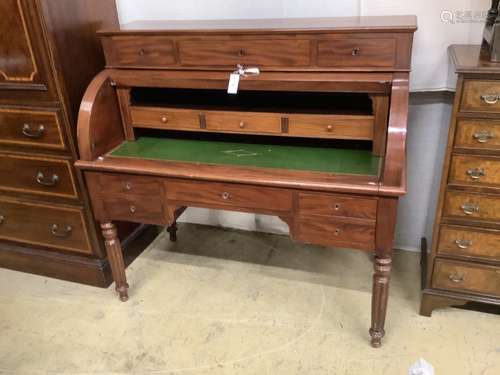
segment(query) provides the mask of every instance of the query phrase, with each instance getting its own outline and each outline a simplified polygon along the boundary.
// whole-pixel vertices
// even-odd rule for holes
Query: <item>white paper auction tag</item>
[[[240,79],[240,74],[238,73],[232,73],[230,76],[228,87],[228,91],[227,89],[228,94],[237,94],[238,92],[239,83]]]

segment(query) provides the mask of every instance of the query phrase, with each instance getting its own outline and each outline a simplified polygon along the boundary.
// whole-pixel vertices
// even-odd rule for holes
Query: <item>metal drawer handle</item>
[[[472,215],[475,213],[479,212],[480,208],[481,207],[477,204],[471,203],[464,203],[461,207],[463,211],[466,215]]]
[[[455,283],[462,283],[464,280],[464,276],[462,275],[456,275],[450,274],[448,277],[450,281],[454,282]]]
[[[136,208],[133,204],[132,207],[131,205],[129,209],[130,213],[134,214],[132,213],[134,213],[138,210]]]
[[[491,105],[496,105],[500,98],[498,94],[485,94],[487,95],[482,95],[481,98],[486,104]]]
[[[491,132],[484,130],[483,130],[476,132],[473,136],[473,138],[479,143],[487,143],[494,138],[493,134]]]
[[[337,211],[339,211],[341,208],[341,204],[337,203],[334,205],[334,210]]]
[[[337,236],[341,235],[342,231],[341,229],[337,228],[336,230],[335,228],[334,235]]]
[[[73,228],[69,225],[67,225],[64,229],[60,229],[58,225],[57,224],[53,224],[50,229],[51,234],[56,237],[61,238],[67,238],[71,235],[72,231]]]
[[[125,189],[128,191],[132,190],[132,183],[128,182],[125,184]]]
[[[466,249],[472,246],[472,242],[471,240],[459,239],[455,241],[456,246],[460,248],[461,249]]]
[[[471,168],[466,171],[467,175],[473,180],[480,180],[481,178],[486,176],[486,173],[484,169],[482,168]]]
[[[23,126],[22,130],[22,134],[26,137],[33,139],[39,139],[43,137],[45,133],[45,129],[44,125],[39,125],[37,130],[32,130],[32,128],[30,124],[25,123]]]
[[[230,195],[228,192],[223,192],[221,196],[222,196],[222,199],[226,200],[230,199],[231,196]]]
[[[39,171],[37,174],[36,178],[36,182],[41,185],[49,187],[55,186],[58,182],[59,180],[59,176],[55,174],[54,173],[49,181],[47,181],[43,172]]]
[[[4,215],[0,215],[0,224],[2,224],[5,220],[5,216]]]

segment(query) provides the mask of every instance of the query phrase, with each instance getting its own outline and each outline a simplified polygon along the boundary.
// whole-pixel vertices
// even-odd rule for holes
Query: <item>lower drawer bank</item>
[[[124,174],[85,172],[93,196],[99,197],[94,203],[94,209],[98,220],[102,222],[120,220],[143,223],[167,225],[172,221],[172,212],[181,207],[199,207],[268,214],[283,217],[289,225],[292,237],[304,242],[318,245],[346,247],[350,244],[361,250],[374,251],[375,241],[377,199],[346,194],[336,194],[302,191],[297,191],[292,189],[206,181],[187,181],[179,179],[133,176]]]
[[[59,249],[81,254],[92,254],[92,249],[82,208],[63,205],[29,202],[8,198],[0,197],[0,239],[19,243]]]

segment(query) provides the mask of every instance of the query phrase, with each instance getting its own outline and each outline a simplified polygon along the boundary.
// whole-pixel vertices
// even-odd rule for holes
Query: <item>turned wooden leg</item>
[[[385,334],[384,330],[387,307],[389,292],[389,288],[390,274],[392,261],[392,257],[384,258],[376,257],[374,264],[373,286],[372,295],[372,322],[369,332],[371,336],[371,345],[376,348],[381,347],[381,341]]]
[[[177,241],[177,231],[178,229],[175,221],[172,225],[167,228],[167,232],[169,233],[170,237],[170,241],[174,242]]]
[[[115,226],[112,222],[109,222],[101,224],[102,233],[105,239],[105,245],[107,252],[108,258],[111,268],[112,274],[115,284],[115,288],[119,295],[120,299],[124,302],[128,300],[128,291],[129,285],[127,284],[123,256],[120,242],[117,235],[117,231]]]

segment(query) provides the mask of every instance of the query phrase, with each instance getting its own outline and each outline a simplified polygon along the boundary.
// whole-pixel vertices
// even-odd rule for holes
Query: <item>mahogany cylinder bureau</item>
[[[500,305],[500,64],[481,58],[480,46],[464,45],[454,45],[449,48],[449,52],[458,74],[458,81],[442,178],[440,194],[435,223],[431,255],[429,260],[426,284],[423,293],[420,314],[430,316],[435,308],[462,305],[470,301]]]
[[[95,34],[97,28],[114,26],[118,23],[115,0],[1,0],[0,5],[0,266],[100,286],[110,285],[111,279],[101,234],[97,230],[81,175],[72,165],[77,158],[76,141],[76,120],[81,99],[88,84],[104,65],[101,46]]]
[[[100,221],[117,290],[123,302],[128,299],[128,288],[121,249],[114,222],[119,220],[168,226],[172,241],[176,239],[176,220],[188,206],[276,215],[288,224],[292,238],[301,242],[320,245],[352,248],[375,253],[373,285],[371,338],[373,347],[380,346],[384,331],[398,198],[406,193],[405,150],[408,103],[408,82],[413,34],[416,29],[416,17],[408,16],[325,19],[208,21],[193,22],[185,21],[135,23],[101,31],[107,67],[89,86],[81,105],[78,123],[80,159],[75,165],[84,173],[96,218]]]

